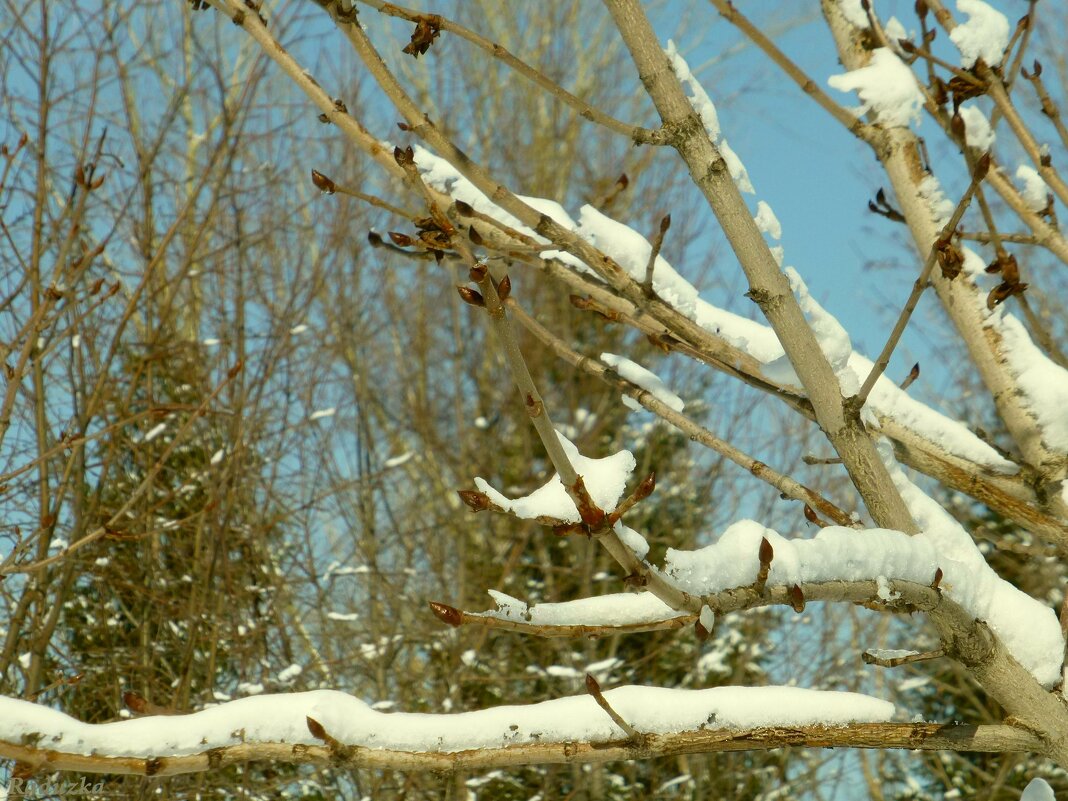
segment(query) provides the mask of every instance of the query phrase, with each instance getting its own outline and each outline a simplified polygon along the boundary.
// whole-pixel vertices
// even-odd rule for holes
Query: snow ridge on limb
[[[186,715],[154,716],[103,724],[86,724],[58,711],[23,700],[0,697],[0,743],[41,742],[53,751],[101,757],[177,757],[240,744],[279,743],[308,746],[322,743],[309,719],[339,745],[413,752],[447,753],[530,744],[544,740],[602,742],[620,738],[619,730],[588,694],[527,705],[504,706],[454,714],[379,713],[361,700],[338,691],[322,690],[241,699]],[[668,734],[704,728],[744,729],[769,726],[843,725],[889,721],[895,710],[890,702],[856,693],[811,690],[789,687],[726,687],[698,690],[624,686],[602,693],[616,711],[643,733]]]
[[[664,257],[658,255],[654,271],[654,288],[658,295],[707,331],[766,365],[784,357],[783,348],[770,327],[716,306],[700,297],[695,287],[679,274]],[[880,378],[869,398],[868,408],[874,410],[876,417],[892,417],[917,434],[952,455],[997,472],[1014,473],[1019,468],[973,434],[963,425],[911,397],[886,378]],[[588,205],[581,209],[580,222],[576,224],[563,207],[551,200],[526,197],[527,201],[605,252],[627,270],[635,280],[642,280],[651,250],[649,241],[633,228],[610,218]],[[495,205],[445,160],[418,146],[414,149],[416,162],[428,183],[510,227],[520,226],[516,219]],[[848,360],[848,368],[863,380],[870,370],[871,362],[853,351]],[[542,254],[545,259],[555,258],[571,265],[578,260],[567,254],[550,251]]]

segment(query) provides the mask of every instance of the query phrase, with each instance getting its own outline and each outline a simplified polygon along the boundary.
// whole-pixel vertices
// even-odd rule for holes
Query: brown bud
[[[759,548],[758,555],[759,561],[761,566],[770,565],[774,557],[774,551],[773,547],[767,538],[762,538]]]
[[[412,131],[411,126],[402,121],[397,123],[397,127],[402,131],[407,132]]]
[[[634,493],[635,499],[639,501],[643,500],[653,493],[656,485],[656,476],[655,471],[650,473],[647,477],[640,482]]]
[[[455,200],[455,206],[457,213],[461,216],[467,217],[475,215],[475,211],[471,205],[464,201],[460,200]]]
[[[483,262],[478,262],[469,269],[469,278],[472,282],[479,283],[483,281],[488,272],[488,266]]]
[[[367,233],[367,239],[370,245],[376,248],[383,247],[385,243],[380,234],[372,230]]]
[[[1041,62],[1036,59],[1033,62],[1033,75],[1037,78],[1041,76],[1043,69]]]
[[[143,714],[146,712],[147,702],[143,697],[131,691],[125,691],[122,695],[122,699],[125,706],[130,710],[138,714]]]
[[[698,619],[694,625],[696,639],[700,642],[704,642],[710,637],[710,633]]]
[[[311,173],[313,183],[323,194],[334,194],[336,191],[336,185],[329,177],[313,169]]]
[[[959,140],[963,142],[966,137],[966,127],[962,117],[957,111],[951,119],[951,130],[954,136]]]
[[[925,19],[928,13],[928,9],[926,0],[916,0],[914,7],[914,11],[921,20]]]
[[[944,575],[942,569],[938,567],[935,572],[934,578],[931,585],[932,589],[938,590],[940,586],[940,583]]]
[[[813,509],[808,504],[804,504],[804,515],[807,521],[814,524],[819,525],[820,523],[819,518]]]
[[[525,398],[525,405],[529,417],[533,419],[539,417],[542,413],[544,408],[542,402],[536,399],[532,395],[528,393]],[[581,482],[581,477],[579,479]]]
[[[468,236],[471,242],[477,246],[481,246],[484,245],[484,239],[474,226],[468,228]]]
[[[790,605],[796,613],[800,613],[804,611],[805,607],[805,600],[802,589],[795,583],[788,592]]]
[[[429,606],[434,615],[445,624],[454,627],[458,627],[463,623],[462,612],[454,607],[440,602],[430,601]]]
[[[918,362],[914,364],[909,373],[900,386],[902,390],[906,389],[920,376],[920,366]]]
[[[511,293],[511,282],[509,276],[505,275],[498,284],[497,290],[501,303],[505,302]]]
[[[228,372],[228,378],[231,380],[237,376],[241,372],[243,368],[243,361],[239,361],[230,368]]]
[[[910,40],[902,38],[897,40],[897,43],[902,50],[907,53],[914,53],[917,49],[915,45]]]
[[[394,158],[397,164],[402,167],[414,165],[414,149],[410,146],[403,149],[398,146],[394,148]]]
[[[471,305],[485,308],[485,302],[483,296],[477,290],[464,286],[457,286],[457,290],[463,301]]]
[[[306,716],[306,724],[311,735],[317,739],[326,741],[328,739],[328,735],[325,729],[320,722],[309,716]]]
[[[475,513],[488,509],[491,505],[489,498],[485,493],[471,490],[458,490],[457,493],[463,503],[466,505]]]
[[[393,243],[400,247],[407,247],[412,245],[415,241],[413,238],[403,233],[390,231],[388,234]]]
[[[980,157],[976,165],[974,176],[976,180],[982,181],[988,173],[992,160],[989,150]]]
[[[586,310],[590,308],[592,302],[590,297],[583,297],[572,293],[569,297],[571,305],[580,310]]]
[[[587,673],[585,677],[585,686],[588,693],[592,695],[597,695],[601,694],[601,689],[599,684],[592,674]]]
[[[662,237],[667,232],[670,227],[671,223],[671,214],[666,214],[661,221],[659,230]]]

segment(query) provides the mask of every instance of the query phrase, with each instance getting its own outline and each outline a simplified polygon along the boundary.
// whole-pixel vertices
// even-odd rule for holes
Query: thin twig
[[[615,711],[604,696],[597,681],[591,674],[587,673],[585,679],[585,686],[588,692],[596,702],[609,716],[628,736],[636,745],[642,744],[646,737],[631,725]]]
[[[918,303],[920,297],[926,288],[933,269],[937,260],[939,243],[952,236],[972,198],[986,174],[990,160],[985,155],[980,161],[987,166],[980,166],[974,171],[968,188],[955,209],[953,214],[932,246],[920,275],[917,279],[888,339],[873,367],[857,395],[858,408],[862,408],[873,387],[888,365],[892,353],[899,341]]]
[[[580,116],[619,134],[626,136],[637,144],[664,145],[667,141],[667,134],[662,130],[652,130],[620,121],[589,104],[554,82],[543,73],[519,59],[502,46],[489,40],[468,28],[438,14],[428,15],[379,0],[359,0],[364,4],[372,7],[383,14],[416,23],[428,18],[441,30],[452,33],[473,44],[514,70],[523,77],[537,85],[578,112]]]

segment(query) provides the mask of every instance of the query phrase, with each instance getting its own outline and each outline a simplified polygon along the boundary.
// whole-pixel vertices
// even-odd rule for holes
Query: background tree
[[[13,500],[4,599],[10,611],[1,667],[6,694],[51,701],[87,720],[196,709],[237,695],[328,686],[346,690],[383,710],[456,711],[577,692],[587,670],[602,681],[682,687],[795,679],[807,685],[868,690],[876,682],[849,659],[877,637],[918,639],[848,610],[855,637],[845,638],[834,615],[769,635],[773,614],[735,616],[705,643],[668,631],[638,637],[605,629],[597,642],[524,637],[475,625],[443,630],[424,610],[427,599],[479,610],[487,588],[539,603],[610,592],[619,579],[603,527],[559,538],[533,522],[469,513],[454,493],[476,475],[516,496],[562,469],[508,380],[508,365],[454,288],[469,281],[472,248],[513,285],[507,313],[523,325],[519,345],[552,418],[584,454],[634,450],[639,476],[658,471],[658,496],[626,517],[651,545],[649,564],[622,550],[631,577],[693,617],[700,611],[649,569],[671,549],[705,545],[704,534],[748,514],[770,525],[854,525],[864,507],[875,524],[915,533],[919,526],[836,386],[839,380],[792,299],[769,303],[786,281],[721,164],[727,143],[705,128],[665,57],[636,3],[553,5],[549,11],[462,3],[445,20],[368,2],[355,27],[349,3],[275,9],[218,1],[219,15],[185,13],[182,27],[160,31],[161,7],[54,16],[44,4],[9,5],[11,134],[30,132],[7,160],[9,398],[3,444],[9,481],[29,481]],[[1001,64],[954,71],[955,53],[927,56],[933,20],[950,31],[955,21],[934,2],[903,57],[927,83],[926,106],[950,143],[923,156],[912,132],[876,114],[863,125],[812,84],[730,5],[712,4],[881,158],[893,191],[871,204],[883,217],[905,222],[936,287],[955,328],[942,337],[954,362],[966,351],[981,369],[974,415],[1021,470],[1013,474],[969,461],[917,423],[872,402],[866,421],[891,439],[898,459],[969,499],[957,505],[962,520],[987,519],[984,538],[1003,548],[1064,547],[1064,460],[1022,398],[1011,355],[979,334],[985,298],[1019,306],[1034,341],[1057,363],[1056,304],[1021,282],[1004,246],[1036,242],[1064,261],[1053,205],[1041,210],[969,148],[951,174],[974,205],[958,238],[939,237],[924,168],[949,162],[963,143],[959,100],[979,87],[1014,128],[1037,119],[1035,107],[1018,112],[1008,83],[1043,15],[1030,14]],[[627,220],[677,266],[710,259],[699,209],[708,201],[797,374],[791,380],[733,331],[739,323],[694,325],[661,286],[604,260],[623,258],[611,237],[580,238],[506,192],[492,195],[515,219],[478,207],[433,170],[456,170],[487,194],[498,185]],[[471,778],[461,767],[446,784],[486,797],[775,795],[785,783],[814,792],[833,767],[812,754],[754,751],[603,767],[535,767]],[[955,691],[921,699],[942,720],[964,715],[1004,737],[1003,712],[1020,716],[1058,748],[1059,712],[962,658],[938,683]],[[439,776],[325,767],[314,773],[236,768],[211,780],[231,788],[402,797],[442,793]],[[862,69],[880,44],[898,46],[857,4],[823,4],[846,70]],[[598,363],[605,350],[654,366],[689,403],[683,420]],[[973,787],[933,761],[930,780],[899,759],[858,760],[873,798],[935,781]],[[1000,278],[989,288],[959,264],[962,243],[992,241]],[[1057,570],[1033,571],[995,557],[1007,577],[1045,576],[1032,593],[1056,603]],[[518,220],[601,272],[578,271],[516,228]],[[319,108],[320,121],[270,73],[270,57]],[[790,412],[817,419],[851,478],[825,459],[826,443]],[[446,161],[391,151],[383,137],[426,144]],[[617,399],[622,389],[664,419],[631,416]],[[1013,213],[1031,233],[1004,235],[998,230]],[[199,781],[167,784],[168,794],[199,792]],[[936,617],[947,649],[958,621]],[[750,412],[760,391],[784,406]],[[633,59],[655,109],[634,90]],[[655,118],[665,127],[640,129],[618,121]],[[822,339],[827,320],[801,300]],[[370,99],[372,77],[395,108]],[[131,794],[153,792],[153,779],[124,786]],[[1035,775],[1034,762],[1002,785]],[[1034,165],[1057,191],[1056,172]],[[81,67],[56,79],[57,63]],[[697,373],[695,360],[722,371]]]

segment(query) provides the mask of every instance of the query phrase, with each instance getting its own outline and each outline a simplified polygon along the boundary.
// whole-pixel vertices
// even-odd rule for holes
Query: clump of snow
[[[876,658],[885,660],[906,658],[912,656],[918,656],[919,652],[911,650],[899,649],[867,649],[867,653]]]
[[[604,511],[612,511],[623,493],[628,478],[636,465],[633,455],[628,450],[622,450],[611,456],[599,459],[588,458],[581,455],[576,447],[565,437],[557,431],[560,443],[567,457],[577,472],[582,478],[592,500]],[[475,483],[478,489],[490,497],[495,504],[523,519],[550,517],[573,523],[580,522],[579,513],[558,475],[554,475],[548,482],[528,495],[512,500],[507,498],[481,478],[476,478]]]
[[[896,16],[891,16],[884,25],[884,31],[892,47],[897,51],[898,49],[898,42],[903,39],[908,39],[911,37],[901,22]]]
[[[631,228],[608,217],[589,205],[581,207],[577,233],[614,260],[636,281],[644,281],[652,246],[646,238]],[[692,285],[678,274],[666,260],[658,254],[653,271],[653,289],[664,301],[686,316],[692,316],[698,293]]]
[[[1034,344],[1022,323],[1014,316],[1004,311],[1003,307],[998,307],[990,317],[987,324],[1000,334],[1009,369],[1015,378],[1025,404],[1038,423],[1043,444],[1049,449],[1056,452],[1068,452],[1068,372],[1050,359]]]
[[[692,72],[673,41],[669,39],[665,52],[677,77],[683,85],[689,88],[691,94],[688,99],[701,120],[707,134],[726,162],[729,172],[740,191],[752,194],[755,191],[743,163],[727,142],[726,138],[721,136],[721,131],[715,106]]]
[[[719,140],[721,133],[717,112],[713,103],[697,79],[692,73],[687,63],[678,50],[673,40],[669,40],[665,51],[676,76],[682,84],[688,88],[691,94],[688,99],[700,118],[710,140],[715,143]]]
[[[863,8],[860,0],[839,0],[838,4],[841,12],[845,19],[853,26],[862,29],[866,29],[870,27],[869,19],[867,14]]]
[[[308,419],[311,421],[331,417],[336,414],[336,407],[330,407],[324,409],[316,410],[312,412]]]
[[[1020,801],[1056,801],[1055,795],[1053,789],[1044,779],[1038,778],[1034,778],[1027,785],[1021,797]]]
[[[621,377],[645,390],[676,412],[681,412],[684,407],[684,402],[664,384],[660,378],[650,371],[625,357],[606,352],[600,355],[601,361],[613,368]]]
[[[1026,205],[1031,211],[1040,212],[1047,208],[1049,191],[1047,185],[1034,168],[1028,165],[1021,164],[1017,169],[1015,175],[1017,179],[1022,183],[1023,187],[1021,194]]]
[[[699,616],[699,621],[706,631],[710,633],[714,630],[715,622],[715,614],[711,608],[707,605],[702,605]]]
[[[841,324],[812,297],[798,272],[790,266],[785,272],[823,352],[842,385],[841,389],[844,395],[853,394],[860,388],[853,374],[845,370],[852,351],[850,338]],[[788,358],[784,355],[764,366],[763,371],[766,376],[779,383],[801,385]]]
[[[403,465],[411,459],[414,455],[411,451],[389,458],[382,464],[385,469],[389,469]]]
[[[963,262],[962,269],[964,273],[974,278],[979,276],[985,274],[986,262],[973,250],[964,244],[959,247],[963,257]]]
[[[967,146],[982,151],[989,151],[996,140],[996,136],[987,118],[981,109],[972,104],[960,106],[959,111],[965,125],[965,138]]]
[[[931,174],[924,177],[917,186],[917,190],[929,207],[933,222],[940,227],[944,227],[952,216],[955,210],[954,204],[946,198],[939,181]]]
[[[611,594],[556,603],[541,603],[529,606],[524,602],[499,591],[489,590],[489,595],[494,599],[497,609],[479,613],[479,616],[547,626],[625,626],[659,622],[685,616],[687,614],[673,609],[650,592]]]
[[[617,521],[613,528],[620,539],[636,556],[640,560],[644,560],[649,551],[649,544],[641,534],[623,524],[622,521]]]
[[[993,67],[1000,64],[1010,37],[1010,25],[1006,16],[981,0],[957,0],[957,9],[970,17],[966,22],[955,27],[950,33],[950,38],[960,51],[962,66],[969,69],[974,66],[978,58],[982,58],[986,64]]]
[[[472,712],[449,714],[385,713],[339,691],[318,691],[240,699],[188,715],[141,718],[102,724],[85,724],[55,710],[18,699],[0,698],[0,740],[41,742],[57,752],[109,756],[165,757],[202,753],[211,749],[248,743],[282,743],[322,745],[309,731],[308,717],[320,723],[328,734],[343,744],[366,748],[443,753],[547,741],[598,742],[619,738],[622,733],[588,693],[524,706],[504,706]],[[708,728],[743,729],[774,726],[843,725],[859,722],[887,722],[895,709],[889,702],[856,693],[809,690],[791,687],[724,687],[696,690],[625,686],[603,692],[611,707],[641,733],[664,734]]]
[[[872,51],[870,63],[865,67],[839,75],[832,76],[827,80],[831,87],[843,92],[856,91],[862,103],[860,113],[872,111],[881,125],[906,127],[914,120],[919,121],[919,114],[924,98],[911,69],[889,48],[878,48]]]
[[[758,211],[754,219],[759,230],[768,235],[776,241],[781,239],[782,231],[781,225],[773,210],[767,202],[760,200],[757,205]]]
[[[549,242],[521,223],[518,219],[495,204],[446,160],[435,155],[419,144],[413,147],[415,161],[423,179],[432,187],[451,196],[455,200],[466,202],[476,210],[493,217],[497,221],[526,235],[543,244]],[[516,195],[524,202],[568,230],[575,230],[575,223],[559,203],[545,199]],[[544,258],[554,258],[580,270],[589,271],[588,267],[579,259],[563,251],[552,250],[541,253]]]

